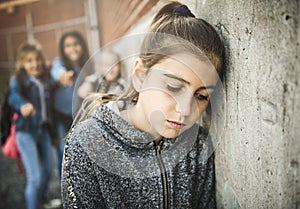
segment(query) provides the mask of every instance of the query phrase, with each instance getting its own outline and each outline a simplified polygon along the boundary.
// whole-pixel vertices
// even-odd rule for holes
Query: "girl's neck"
[[[35,76],[26,74],[26,76],[30,79],[31,78],[37,80],[41,81],[39,80],[41,80],[41,76]]]
[[[120,114],[122,118],[137,129],[141,131],[147,132],[151,134],[155,141],[159,141],[163,138],[161,137],[163,136],[157,135],[152,134],[151,127],[146,130],[145,129],[144,127],[147,127],[147,125],[145,125],[145,119],[141,119],[141,114],[139,111],[139,110],[135,104],[134,106],[126,110],[121,111]],[[133,116],[135,117],[132,117]]]
[[[79,61],[70,61],[70,63],[74,66],[79,66]]]

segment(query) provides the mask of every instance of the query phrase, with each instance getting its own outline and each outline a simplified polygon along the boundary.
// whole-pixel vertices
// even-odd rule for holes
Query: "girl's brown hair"
[[[156,33],[168,34],[185,40],[203,52],[205,55],[215,67],[220,77],[222,77],[223,70],[224,54],[224,46],[216,30],[209,23],[204,20],[200,18],[196,18],[191,12],[186,5],[180,3],[176,1],[172,1],[168,3],[161,8],[154,17],[149,29],[149,32]],[[158,62],[159,60],[164,58],[164,55],[160,54],[146,54],[148,53],[140,55],[146,67],[150,67]],[[161,50],[161,43],[158,45],[148,43],[146,38],[142,46],[142,51],[146,51],[155,50],[155,47],[159,47],[157,51]],[[166,46],[167,48],[170,44]]]
[[[142,44],[140,57],[143,63],[144,67],[149,69],[154,65],[160,62],[168,56],[173,55],[179,52],[184,52],[189,53],[197,57],[201,60],[206,61],[207,59],[212,63],[221,79],[223,75],[224,52],[224,45],[217,32],[208,22],[200,18],[196,18],[194,14],[191,13],[187,6],[176,1],[171,1],[163,6],[156,14],[153,19],[148,31],[150,33],[145,36]],[[131,84],[130,88],[118,99],[123,99],[135,103],[138,99],[138,93]]]
[[[223,73],[224,53],[225,55],[223,43],[214,27],[204,20],[200,18],[196,18],[194,14],[191,13],[187,6],[176,1],[171,1],[163,6],[156,14],[153,19],[148,31],[143,41],[141,48],[141,52],[139,56],[143,63],[144,67],[149,69],[154,65],[160,62],[168,56],[173,55],[179,52],[187,52],[197,57],[201,60],[207,61],[207,59],[212,63],[218,73],[220,78],[222,78]],[[113,100],[121,100],[128,101],[134,104],[137,102],[139,93],[133,88],[132,82],[127,90],[127,91],[118,97],[109,95],[97,94],[91,95],[83,102],[83,112],[87,115],[100,103],[104,103]],[[83,119],[82,114],[79,118]]]

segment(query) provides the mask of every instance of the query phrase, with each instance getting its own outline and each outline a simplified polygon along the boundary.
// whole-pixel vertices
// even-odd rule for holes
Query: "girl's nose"
[[[39,62],[40,61],[32,61],[31,65],[34,69],[35,68],[38,66]]]
[[[180,113],[183,116],[187,116],[191,114],[191,112],[194,101],[193,95],[191,93],[187,93],[182,95],[181,95],[175,99],[176,103],[176,111]]]

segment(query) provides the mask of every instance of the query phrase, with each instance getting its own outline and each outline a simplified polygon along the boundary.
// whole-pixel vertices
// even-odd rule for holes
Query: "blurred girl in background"
[[[58,84],[54,94],[54,109],[56,121],[56,125],[58,136],[57,156],[59,177],[61,176],[61,166],[63,155],[65,141],[64,139],[71,125],[73,120],[72,115],[72,101],[75,83],[78,76],[83,66],[89,58],[88,48],[84,39],[80,33],[76,31],[71,31],[63,34],[59,42],[59,47],[60,57],[56,58],[52,64],[51,71],[51,76]]]
[[[41,49],[36,43],[25,43],[20,46],[18,51],[16,75],[10,80],[10,92],[8,100],[10,105],[14,108],[19,115],[16,124],[16,131],[17,143],[21,156],[22,161],[26,174],[26,181],[25,196],[26,204],[28,209],[37,209],[40,201],[45,200],[49,182],[52,171],[52,158],[50,133],[54,133],[52,128],[53,126],[52,114],[50,112],[51,102],[51,91],[52,85]]]
[[[119,95],[123,92],[126,87],[126,83],[121,74],[122,68],[122,64],[119,56],[116,52],[111,49],[105,49],[99,53],[99,65],[97,70],[92,75],[86,76],[83,83],[79,86],[78,91],[78,96],[84,99],[89,94],[94,92],[110,94]]]

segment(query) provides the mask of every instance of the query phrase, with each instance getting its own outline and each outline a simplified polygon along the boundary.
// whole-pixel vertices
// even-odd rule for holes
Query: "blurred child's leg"
[[[42,176],[41,177],[41,183],[39,193],[40,191],[40,198],[43,199],[46,197],[48,186],[51,177],[52,171],[52,149],[50,139],[50,137],[47,131],[43,130],[43,132],[37,136],[39,138],[37,138],[39,146],[40,162]]]
[[[40,186],[41,179],[41,175],[39,161],[39,155],[37,147],[37,143],[33,136],[31,134],[24,132],[17,132],[17,144],[20,152],[23,165],[25,169],[26,177],[25,199],[27,205],[27,209],[35,209],[37,208],[38,196],[38,190]]]
[[[71,118],[70,120],[64,120],[66,119],[57,121],[57,129],[58,133],[59,143],[57,147],[57,156],[58,170],[59,178],[61,178],[61,173],[62,165],[63,155],[65,143],[65,138],[68,132],[72,122]]]

